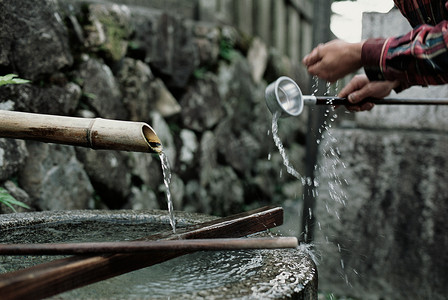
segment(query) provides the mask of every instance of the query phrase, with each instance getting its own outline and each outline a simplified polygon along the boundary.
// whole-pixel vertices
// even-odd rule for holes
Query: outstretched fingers
[[[302,63],[308,68],[312,66],[318,62],[322,59],[321,53],[321,49],[323,45],[324,44],[320,44],[315,48],[307,55],[303,58]]]

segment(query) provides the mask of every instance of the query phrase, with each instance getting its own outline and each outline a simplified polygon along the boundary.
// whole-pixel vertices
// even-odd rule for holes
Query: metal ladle
[[[323,96],[303,95],[298,85],[290,77],[282,76],[275,81],[268,85],[265,91],[265,97],[266,103],[271,113],[279,112],[281,113],[280,117],[299,116],[303,110],[304,104],[311,105],[344,105],[348,106],[353,105],[359,105],[359,103],[355,104],[349,102],[347,98]],[[367,98],[362,101],[381,105],[383,104],[406,105],[448,105],[448,99],[444,98],[426,98],[422,99],[386,98],[382,99],[376,98]]]

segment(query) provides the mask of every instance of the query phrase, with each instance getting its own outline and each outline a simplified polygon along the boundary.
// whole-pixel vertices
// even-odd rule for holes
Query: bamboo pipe
[[[0,255],[64,255],[87,254],[110,253],[135,253],[161,251],[199,251],[222,250],[272,249],[289,248],[298,248],[298,241],[296,237],[279,237],[277,238],[254,238],[250,239],[242,238],[201,239],[185,240],[140,241],[108,242],[67,243],[24,244],[0,244]]]
[[[39,114],[0,110],[0,137],[31,140],[35,140],[45,142],[87,147],[94,149],[103,149],[140,152],[159,153],[162,151],[162,145],[160,140],[153,129],[148,124],[141,122],[122,121],[96,118],[84,118]]]

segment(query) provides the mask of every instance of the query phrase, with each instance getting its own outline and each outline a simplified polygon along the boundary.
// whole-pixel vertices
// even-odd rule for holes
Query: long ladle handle
[[[367,98],[362,101],[365,102],[369,102],[380,105],[384,104],[395,105],[448,105],[448,99],[444,98],[421,98],[423,99],[413,98],[404,99],[398,98],[386,98],[382,99],[374,98]],[[305,103],[309,102],[310,103],[320,105],[359,105],[349,102],[347,98],[334,97],[322,96],[304,96]]]

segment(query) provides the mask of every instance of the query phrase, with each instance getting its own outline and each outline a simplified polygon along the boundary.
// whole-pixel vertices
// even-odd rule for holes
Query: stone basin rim
[[[131,210],[123,209],[121,210],[60,210],[50,211],[28,212],[12,213],[0,215],[0,230],[5,230],[22,226],[30,226],[42,224],[75,221],[89,221],[87,220],[106,222],[116,221],[145,222],[169,224],[169,215],[167,211],[154,209],[150,210]],[[218,217],[204,214],[179,211],[175,211],[176,220],[179,226],[193,225],[217,219]]]

